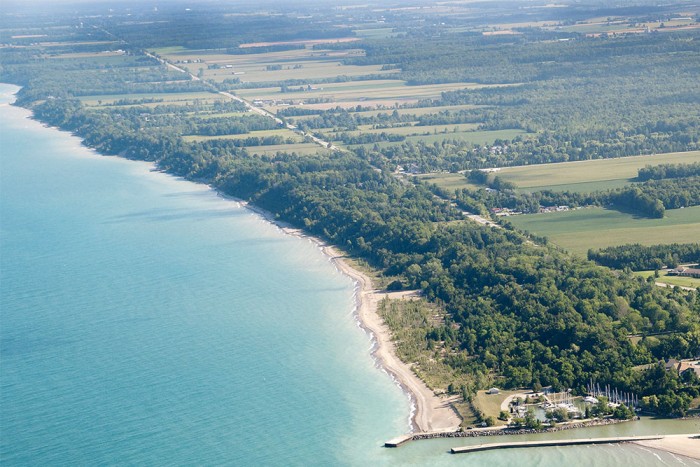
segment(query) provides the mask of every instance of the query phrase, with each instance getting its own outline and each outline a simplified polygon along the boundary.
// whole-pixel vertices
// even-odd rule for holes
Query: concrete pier
[[[552,440],[499,443],[494,443],[452,448],[451,453],[456,454],[501,449],[526,448],[560,446],[593,445],[591,444],[606,444],[654,440],[662,439],[664,437],[658,435],[654,436],[640,436],[622,437],[600,438],[576,439]]]
[[[412,440],[413,439],[413,435],[412,434],[408,434],[408,435],[401,436],[393,439],[389,441],[385,442],[384,446],[390,448],[394,448],[398,447],[407,442]]]

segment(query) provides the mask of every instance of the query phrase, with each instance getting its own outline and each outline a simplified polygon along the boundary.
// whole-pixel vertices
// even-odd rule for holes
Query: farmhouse
[[[666,275],[675,276],[682,276],[687,277],[700,278],[700,269],[696,268],[682,267],[677,267],[679,268],[669,270]]]
[[[679,362],[678,369],[679,374],[681,374],[688,370],[692,370],[700,377],[700,360],[684,360]]]
[[[700,377],[700,360],[696,359],[688,359],[684,360],[668,359],[664,364],[666,371],[675,371],[679,374],[681,374],[688,370],[692,370]]]

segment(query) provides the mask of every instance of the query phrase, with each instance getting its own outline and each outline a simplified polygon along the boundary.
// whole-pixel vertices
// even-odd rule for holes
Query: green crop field
[[[690,243],[698,241],[700,229],[700,205],[691,208],[666,210],[666,217],[659,219],[640,218],[630,214],[602,208],[587,208],[564,212],[513,216],[508,219],[515,227],[545,237],[555,244],[576,254],[585,255],[590,247],[595,249],[631,243],[639,243],[645,245],[676,243]]]
[[[560,191],[588,192],[603,189],[620,187],[632,182],[637,175],[638,169],[648,165],[657,165],[667,163],[687,163],[700,162],[700,151],[659,154],[647,156],[640,156],[610,159],[602,159],[589,161],[534,165],[506,168],[499,170],[498,176],[515,184],[518,188],[529,191],[538,191],[544,189],[549,189]]]

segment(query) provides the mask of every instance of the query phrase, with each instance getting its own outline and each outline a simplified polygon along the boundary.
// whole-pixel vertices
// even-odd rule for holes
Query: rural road
[[[250,102],[234,94],[224,91],[219,91],[214,86],[207,82],[203,81],[219,94],[244,104],[247,109],[262,116],[273,119],[279,125],[304,137],[309,139],[319,146],[334,151],[340,151],[339,147],[312,134],[304,132],[295,126],[285,122],[272,113],[260,107],[256,106]],[[166,60],[152,54],[144,51],[147,56],[157,60],[171,69],[184,73],[190,76],[193,81],[202,81],[200,78],[186,70],[171,63]]]

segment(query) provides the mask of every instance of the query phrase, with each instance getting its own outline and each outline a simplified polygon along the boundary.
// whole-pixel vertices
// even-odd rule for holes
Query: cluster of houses
[[[257,107],[282,106],[299,105],[303,105],[302,101],[283,100],[267,99],[262,100],[254,100],[253,105]]]
[[[500,208],[496,207],[498,208],[491,208],[491,212],[496,216],[500,217],[504,217],[514,215],[519,215],[523,213],[521,211],[517,211],[509,208]]]
[[[524,214],[522,212],[514,209],[506,208],[495,207],[490,209],[491,213],[496,216],[501,217]],[[571,207],[564,205],[560,206],[554,206],[540,207],[538,211],[540,213],[545,213],[560,212],[569,211]],[[488,191],[492,189],[487,188]]]
[[[541,213],[545,213],[560,212],[569,211],[570,207],[566,205],[563,205],[559,206],[554,206],[540,207],[539,212]]]
[[[509,148],[508,146],[504,144],[505,145],[496,145],[489,147],[491,148],[485,147],[483,148],[488,150],[491,155],[500,155],[505,154],[507,153]]]
[[[411,163],[405,166],[399,165],[398,164],[395,170],[396,173],[406,174],[417,175],[421,173],[420,167],[416,164],[415,163]]]

